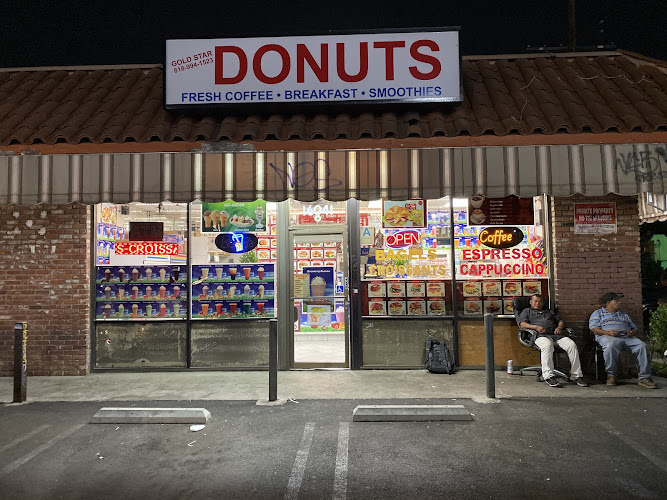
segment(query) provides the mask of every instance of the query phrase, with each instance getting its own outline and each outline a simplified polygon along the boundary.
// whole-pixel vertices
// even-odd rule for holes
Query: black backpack
[[[428,372],[442,374],[446,373],[450,375],[454,373],[454,364],[452,355],[447,345],[443,342],[431,338],[426,340],[426,346],[425,367]]]

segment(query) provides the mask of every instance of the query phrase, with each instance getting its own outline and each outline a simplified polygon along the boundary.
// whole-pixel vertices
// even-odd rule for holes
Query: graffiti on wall
[[[321,181],[328,182],[328,188],[331,189],[343,185],[343,181],[339,179],[334,178],[330,176],[331,168],[325,159],[319,159],[314,162],[303,161],[294,166],[291,162],[287,162],[285,166],[279,166],[271,162],[269,164],[282,184],[283,188],[294,189],[313,189],[317,188]],[[320,166],[323,166],[323,176],[320,172]]]

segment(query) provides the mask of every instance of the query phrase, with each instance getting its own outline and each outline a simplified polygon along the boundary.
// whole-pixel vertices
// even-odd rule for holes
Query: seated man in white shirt
[[[577,347],[574,341],[565,336],[554,340],[547,335],[561,335],[564,330],[564,322],[555,317],[551,311],[543,309],[544,299],[541,295],[535,294],[530,301],[530,307],[523,310],[518,317],[520,327],[535,330],[539,334],[534,343],[540,350],[541,355],[542,375],[546,383],[553,388],[561,386],[554,374],[554,368],[553,355],[556,344],[566,352],[570,360],[572,380],[581,387],[589,387],[584,379]]]

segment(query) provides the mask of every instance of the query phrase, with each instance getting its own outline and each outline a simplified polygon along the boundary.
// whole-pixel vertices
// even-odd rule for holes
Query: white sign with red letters
[[[460,76],[459,35],[458,30],[438,31],[263,38],[166,40],[166,107],[281,103],[386,102],[453,102],[462,100]]]

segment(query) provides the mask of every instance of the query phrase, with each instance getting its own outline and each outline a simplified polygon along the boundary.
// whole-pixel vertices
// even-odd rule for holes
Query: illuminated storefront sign
[[[115,255],[178,255],[178,249],[179,245],[176,243],[131,241],[127,242],[120,241],[115,243]]]
[[[404,248],[412,246],[421,244],[421,234],[419,231],[411,230],[407,230],[405,231],[400,231],[393,234],[387,235],[385,239],[385,243],[388,247],[397,249],[398,248]]]
[[[244,253],[253,250],[258,245],[258,239],[254,234],[248,233],[224,233],[218,235],[215,240],[215,244],[219,249],[229,253]]]
[[[524,235],[520,229],[515,227],[500,227],[496,228],[487,228],[480,232],[479,237],[479,242],[486,246],[498,249],[504,249],[513,247],[519,244],[523,241]]]
[[[377,102],[457,102],[462,100],[460,78],[459,34],[456,29],[444,31],[429,31],[369,33],[257,38],[166,40],[166,106],[212,106],[289,103],[293,106],[305,103],[343,103],[347,104]]]

